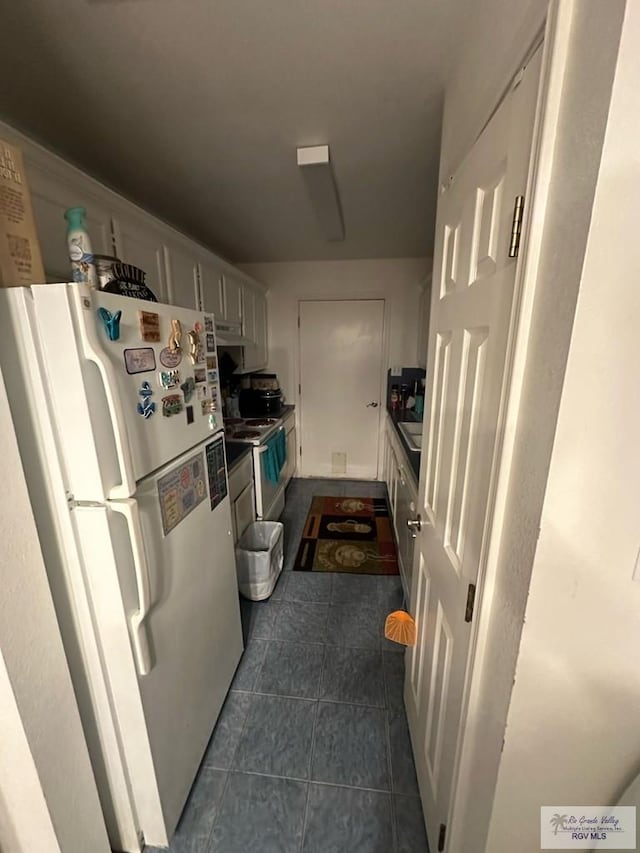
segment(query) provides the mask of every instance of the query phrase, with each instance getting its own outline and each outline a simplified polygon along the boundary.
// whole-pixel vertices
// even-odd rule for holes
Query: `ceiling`
[[[210,0],[23,0],[5,6],[0,37],[0,73],[5,84],[0,102],[3,118],[169,222],[235,262],[431,256],[432,252],[443,91],[455,24],[453,0]],[[341,244],[324,241],[296,163],[296,147],[329,143],[345,221],[346,239]]]

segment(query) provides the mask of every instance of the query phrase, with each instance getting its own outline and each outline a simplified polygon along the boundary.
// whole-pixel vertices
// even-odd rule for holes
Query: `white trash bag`
[[[283,566],[283,524],[279,522],[265,521],[256,521],[251,523],[238,542],[236,549],[236,561],[239,590],[244,597],[251,600],[258,601],[268,598],[272,593]]]

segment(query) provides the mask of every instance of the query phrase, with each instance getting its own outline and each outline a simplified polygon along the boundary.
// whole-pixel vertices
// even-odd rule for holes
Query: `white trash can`
[[[251,523],[238,542],[236,549],[236,561],[239,590],[244,597],[251,600],[258,601],[268,598],[272,593],[283,566],[283,523],[264,520]]]

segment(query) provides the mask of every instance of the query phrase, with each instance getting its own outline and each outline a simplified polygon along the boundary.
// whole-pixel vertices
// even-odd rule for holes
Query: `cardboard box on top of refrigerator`
[[[45,277],[32,207],[21,150],[16,146],[0,139],[0,287],[22,286],[45,281]]]

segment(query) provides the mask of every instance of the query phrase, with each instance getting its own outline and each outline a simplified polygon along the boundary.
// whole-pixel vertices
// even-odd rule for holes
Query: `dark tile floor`
[[[289,487],[283,520],[285,527],[285,569],[269,602],[241,602],[246,649],[171,846],[172,853],[426,853],[427,845],[403,701],[404,658],[401,647],[382,637],[385,614],[403,604],[399,578],[337,574],[305,574],[291,571],[312,495],[384,496],[384,484],[352,481],[294,479]]]

